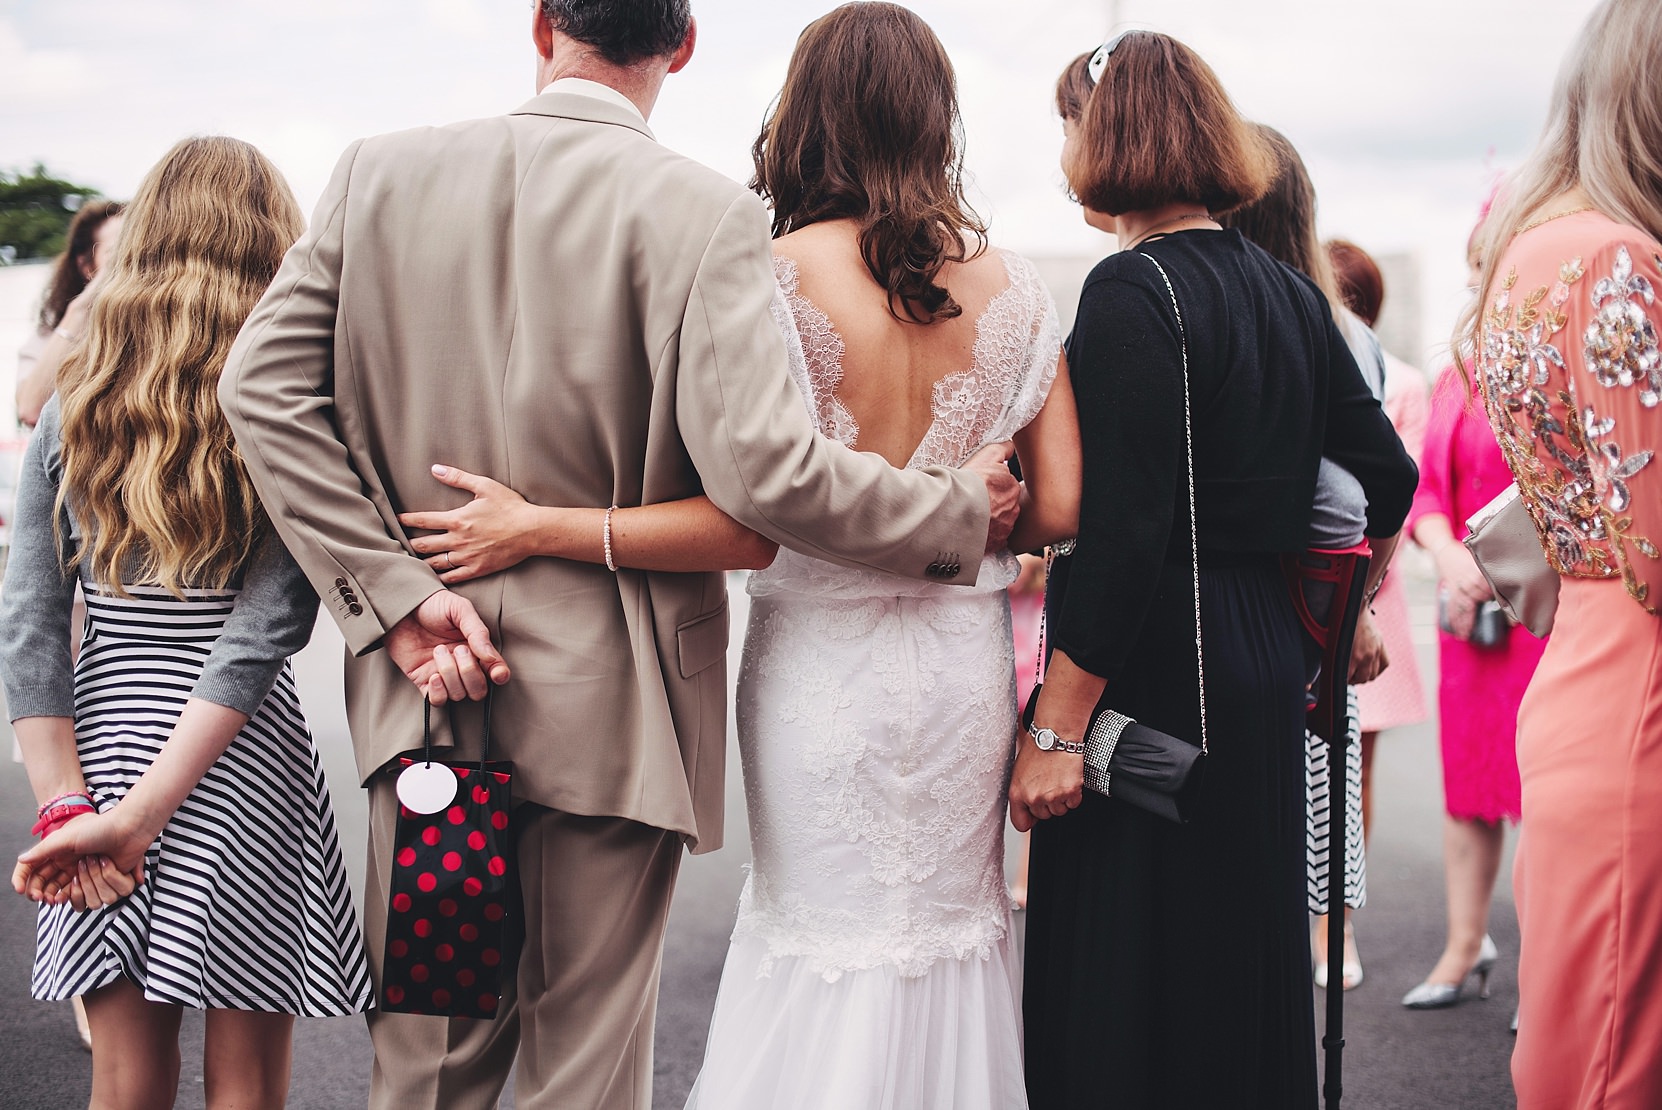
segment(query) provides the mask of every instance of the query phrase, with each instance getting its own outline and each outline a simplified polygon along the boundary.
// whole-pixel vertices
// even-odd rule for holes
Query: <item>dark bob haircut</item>
[[[1058,110],[1079,127],[1070,165],[1064,167],[1072,193],[1087,207],[1114,216],[1188,201],[1219,215],[1259,198],[1269,186],[1277,169],[1274,154],[1237,111],[1212,69],[1191,48],[1168,36],[1150,31],[1131,31],[1116,42],[1097,83],[1089,89],[1076,115],[1069,113],[1089,79],[1089,54],[1076,59],[1065,69],[1057,88]]]

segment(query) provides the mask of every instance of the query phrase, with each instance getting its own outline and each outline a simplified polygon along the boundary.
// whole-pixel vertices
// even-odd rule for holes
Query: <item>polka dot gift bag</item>
[[[430,705],[424,707],[424,747],[422,757],[402,757],[398,787],[400,807],[396,829],[380,1005],[383,1011],[487,1019],[496,1017],[510,959],[505,944],[519,900],[512,858],[511,805],[512,762],[489,762],[491,702],[488,694],[484,706],[484,745],[478,762],[448,762],[433,758]]]

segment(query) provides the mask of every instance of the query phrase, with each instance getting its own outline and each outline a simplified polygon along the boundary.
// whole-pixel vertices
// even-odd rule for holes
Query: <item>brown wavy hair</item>
[[[252,145],[222,136],[181,141],[148,173],[129,208],[118,246],[91,313],[85,344],[61,371],[60,388],[63,477],[58,506],[73,509],[85,533],[70,565],[87,567],[99,586],[124,597],[123,580],[159,584],[178,594],[186,587],[223,588],[237,580],[249,551],[270,526],[217,400],[218,379],[241,326],[305,226],[300,210],[280,172]]]
[[[125,205],[118,201],[97,199],[84,201],[67,227],[65,249],[57,259],[43,299],[38,321],[41,330],[48,331],[58,326],[70,302],[84,290],[93,276],[91,272],[95,256],[97,234],[107,221],[123,214]]]
[[[826,220],[850,219],[858,222],[860,252],[873,279],[888,292],[889,312],[898,320],[924,324],[960,316],[962,309],[937,279],[944,265],[978,256],[986,247],[986,226],[964,197],[962,128],[954,70],[944,48],[925,22],[909,10],[888,2],[846,3],[808,26],[798,39],[781,92],[753,147],[755,174],[750,187],[772,202],[774,237]]]

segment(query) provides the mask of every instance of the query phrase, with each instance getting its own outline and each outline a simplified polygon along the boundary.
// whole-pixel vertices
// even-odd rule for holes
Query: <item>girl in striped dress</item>
[[[182,1007],[206,1009],[205,1082],[208,1106],[281,1107],[286,1097],[293,1015],[341,1015],[368,1009],[372,995],[321,767],[303,718],[287,658],[308,640],[318,602],[261,509],[216,400],[217,379],[238,329],[304,225],[295,200],[276,169],[251,146],[225,137],[181,142],[152,170],[138,191],[80,351],[65,367],[27,454],[14,540],[0,599],[0,674],[40,811],[42,842],[19,858],[13,886],[40,903],[32,992],[47,1001],[83,994],[93,1034],[93,1106],[168,1106],[177,1088]],[[67,626],[77,580],[89,603],[82,651],[72,664]]]

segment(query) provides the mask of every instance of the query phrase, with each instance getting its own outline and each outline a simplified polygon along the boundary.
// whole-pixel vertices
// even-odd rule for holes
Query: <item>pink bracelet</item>
[[[49,810],[78,799],[85,803],[85,808],[97,809],[96,803],[90,792],[84,790],[64,793],[49,800],[37,808],[37,816],[43,816]]]
[[[44,838],[77,817],[96,812],[86,807],[75,807],[59,806],[51,809],[41,816],[31,828],[31,835]]]

